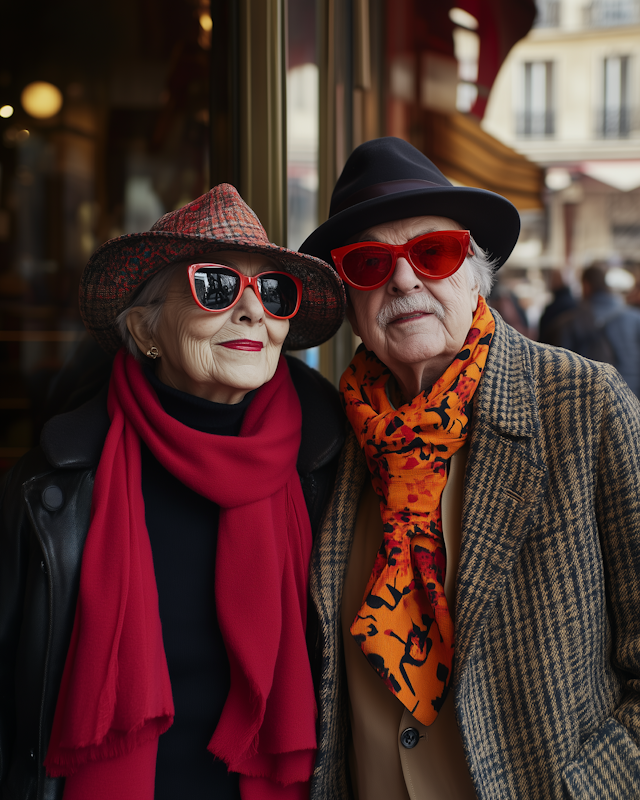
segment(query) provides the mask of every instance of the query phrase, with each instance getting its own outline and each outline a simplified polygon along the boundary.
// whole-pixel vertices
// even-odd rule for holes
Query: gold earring
[[[146,355],[150,358],[154,360],[160,356],[160,354],[156,346],[151,346],[149,350],[147,351]]]

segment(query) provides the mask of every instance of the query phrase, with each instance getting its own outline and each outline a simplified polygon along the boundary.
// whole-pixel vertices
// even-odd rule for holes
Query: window
[[[521,136],[539,137],[552,136],[555,132],[553,104],[553,62],[528,62],[523,65],[520,99],[520,108],[517,115],[517,134]]]
[[[606,138],[619,138],[627,136],[630,131],[630,115],[628,86],[629,62],[629,56],[617,56],[604,59],[603,106],[599,126],[599,134]]]
[[[537,8],[537,13],[534,25],[536,27],[558,27],[560,19],[560,4],[559,0],[537,0],[536,4]]]
[[[639,0],[594,0],[586,10],[588,19],[591,26],[596,27],[604,27],[631,24],[640,21],[640,4]]]
[[[85,337],[77,300],[79,279],[89,255],[106,239],[146,228],[161,215],[197,197],[211,186],[211,140],[225,130],[231,94],[226,81],[231,48],[223,37],[227,16],[220,11],[213,31],[207,3],[194,0],[132,0],[128,2],[57,0],[54,9],[46,4],[0,3],[0,30],[5,31],[0,52],[0,106],[11,106],[0,117],[0,478],[38,439],[41,425],[50,416],[90,398],[108,374],[109,361],[93,341]],[[209,126],[211,76],[215,74],[216,124]],[[227,147],[216,147],[215,169],[226,164]],[[70,365],[61,381],[53,380],[64,363]],[[56,101],[48,106],[41,102],[48,97]],[[33,86],[34,76],[46,86]]]

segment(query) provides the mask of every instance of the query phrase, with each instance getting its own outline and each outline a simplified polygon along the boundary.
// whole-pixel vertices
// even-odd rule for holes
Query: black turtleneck
[[[230,686],[229,665],[215,610],[214,579],[219,510],[217,505],[188,488],[167,471],[141,441],[142,483],[146,522],[150,538],[159,597],[160,616],[175,708],[175,721],[171,728],[160,737],[156,773],[155,800],[173,800],[184,797],[194,800],[239,800],[238,778],[206,749],[220,717]],[[232,405],[214,403],[169,387],[159,381],[149,367],[145,365],[145,373],[166,412],[180,422],[199,431],[221,435],[238,435],[245,412],[256,392],[249,393],[240,404]]]

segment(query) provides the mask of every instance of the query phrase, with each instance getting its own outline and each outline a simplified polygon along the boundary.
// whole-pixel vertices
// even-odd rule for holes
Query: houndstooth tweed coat
[[[453,686],[456,714],[478,800],[537,799],[631,800],[640,797],[640,404],[613,368],[527,340],[496,315],[496,330],[483,377],[476,393],[462,513],[462,539],[456,591],[456,655]],[[350,796],[346,758],[349,729],[339,610],[360,492],[368,474],[363,456],[352,433],[343,448],[334,494],[316,540],[311,567],[311,591],[319,619],[319,752],[312,785],[311,800],[341,800]]]

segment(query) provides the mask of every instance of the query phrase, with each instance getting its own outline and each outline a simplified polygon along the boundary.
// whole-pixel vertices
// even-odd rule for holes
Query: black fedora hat
[[[503,265],[516,243],[520,229],[520,217],[514,205],[501,195],[482,189],[452,185],[427,157],[406,141],[395,137],[384,137],[365,142],[354,150],[348,159],[333,191],[329,218],[312,233],[300,247],[300,251],[331,263],[331,250],[346,244],[348,239],[368,228],[389,221],[426,215],[448,217],[470,231],[475,240],[496,262],[495,270]]]

